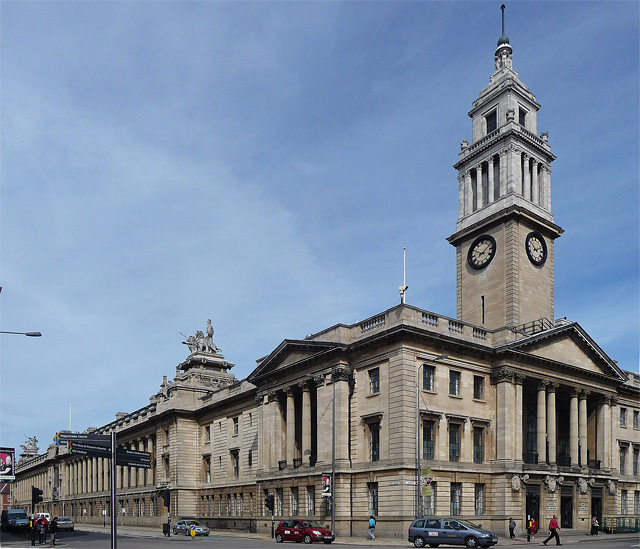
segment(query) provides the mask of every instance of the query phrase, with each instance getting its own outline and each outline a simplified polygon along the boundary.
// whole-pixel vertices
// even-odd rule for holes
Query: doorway
[[[536,485],[526,486],[526,511],[525,522],[529,516],[540,523],[540,517],[539,513],[540,507],[540,486]]]
[[[573,486],[561,487],[561,515],[560,517],[561,521],[560,528],[573,528]]]

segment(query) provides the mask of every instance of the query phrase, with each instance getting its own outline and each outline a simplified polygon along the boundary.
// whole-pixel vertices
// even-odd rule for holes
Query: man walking
[[[556,538],[556,544],[557,546],[561,545],[559,536],[558,532],[560,528],[557,521],[557,515],[554,515],[549,524],[549,531],[550,533],[547,539],[542,543],[547,546],[547,542],[554,537]]]
[[[373,515],[370,515],[368,532],[369,536],[369,540],[375,540],[375,527],[376,523],[375,519]]]
[[[510,517],[509,521],[509,525],[510,539],[516,538],[515,537],[515,531],[516,523],[514,519]]]
[[[58,518],[54,517],[50,525],[49,524],[49,528],[51,535],[51,539],[52,545],[56,545],[55,541],[56,541],[57,528],[58,524]]]

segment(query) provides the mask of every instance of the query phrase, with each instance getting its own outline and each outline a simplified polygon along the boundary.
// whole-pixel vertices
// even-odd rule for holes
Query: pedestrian
[[[59,517],[54,517],[50,525],[49,526],[49,530],[51,534],[51,539],[52,545],[55,545],[58,523],[57,524],[58,518]]]
[[[36,528],[38,533],[39,539],[39,544],[43,544],[44,542],[44,528],[43,521],[42,517],[37,519],[37,524]]]
[[[535,535],[536,535],[539,529],[539,525],[538,521],[534,518],[532,520],[532,539],[535,539]]]
[[[596,537],[599,533],[599,523],[596,516],[593,516],[591,523],[591,530],[590,535],[596,535]]]
[[[558,532],[560,528],[557,521],[557,515],[554,515],[549,524],[549,531],[550,533],[547,539],[542,543],[547,546],[547,542],[554,537],[556,538],[556,546],[562,545],[560,542],[560,538]]]
[[[375,529],[376,523],[375,519],[373,515],[370,515],[369,522],[368,535],[369,533],[369,540],[375,540]]]
[[[43,526],[43,543],[46,544],[47,542],[47,533],[49,525],[49,521],[45,515],[42,520]]]
[[[515,531],[516,523],[514,519],[510,517],[509,521],[509,525],[510,539],[516,538],[515,537]]]

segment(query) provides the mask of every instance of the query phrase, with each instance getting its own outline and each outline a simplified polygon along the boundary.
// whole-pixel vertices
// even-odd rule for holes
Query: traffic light
[[[273,512],[274,510],[274,498],[273,494],[268,494],[265,498],[264,502],[267,509]]]
[[[164,489],[162,493],[162,497],[164,502],[164,506],[168,508],[170,508],[170,490],[168,489]]]
[[[43,501],[43,491],[40,489],[34,486],[32,486],[32,505],[35,505]]]

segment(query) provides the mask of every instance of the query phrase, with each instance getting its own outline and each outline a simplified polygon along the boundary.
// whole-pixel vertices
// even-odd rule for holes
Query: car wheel
[[[425,545],[425,539],[419,536],[415,538],[414,539],[414,546],[420,548],[424,547]]]
[[[465,544],[468,549],[474,549],[478,547],[478,542],[477,538],[473,537],[469,537],[465,540]]]
[[[283,542],[283,538],[281,534],[279,533],[277,533],[275,537],[276,541],[276,542],[281,543]]]
[[[313,540],[310,534],[305,534],[304,539],[304,543],[306,544],[310,544],[314,541]]]

